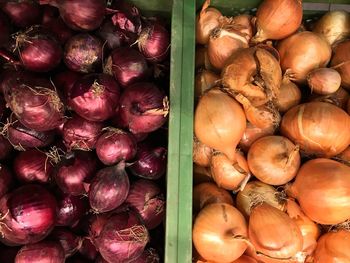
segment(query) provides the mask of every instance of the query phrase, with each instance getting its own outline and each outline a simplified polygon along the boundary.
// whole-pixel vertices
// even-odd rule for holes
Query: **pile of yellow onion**
[[[194,165],[193,214],[193,262],[222,263],[285,263],[313,262],[317,263],[350,262],[350,70],[350,14],[344,11],[330,11],[312,23],[303,23],[302,0],[262,0],[254,17],[244,14],[233,17],[225,16],[214,6],[210,6],[210,0],[206,0],[198,13],[196,23],[196,71],[193,158]]]

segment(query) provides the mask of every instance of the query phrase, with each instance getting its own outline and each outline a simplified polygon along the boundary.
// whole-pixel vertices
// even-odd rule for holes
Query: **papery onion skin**
[[[300,90],[298,86],[293,82],[289,81],[289,77],[285,77],[282,81],[282,84],[280,88],[279,93],[277,96],[276,101],[276,105],[278,109],[281,113],[287,112],[290,108],[299,104],[301,100],[302,95]]]
[[[239,211],[231,205],[223,203],[215,203],[207,206],[202,209],[195,219],[192,233],[194,246],[201,256],[207,260],[216,261],[220,260],[223,263],[229,263],[239,258],[244,252],[247,249],[248,245],[245,238],[247,237],[247,225],[245,219]]]
[[[247,183],[244,189],[237,194],[236,201],[236,206],[239,211],[248,219],[254,206],[262,202],[270,205],[282,211],[286,210],[285,209],[285,203],[282,198],[278,191],[272,186],[259,181],[252,181]]]
[[[288,217],[288,215],[276,208],[265,203],[255,206],[250,214],[249,223],[249,238],[257,251],[269,257],[277,259],[287,259],[292,257],[302,250],[303,240],[302,235],[296,223]]]
[[[2,10],[6,13],[14,24],[19,27],[25,28],[32,25],[37,24],[39,24],[42,16],[42,11],[39,5],[33,1],[29,0],[25,0],[27,1],[3,1],[4,5],[2,6]]]
[[[266,136],[273,135],[276,129],[277,128],[273,125],[272,125],[263,129],[259,128],[255,126],[249,122],[247,122],[246,127],[246,129],[239,143],[239,145],[240,149],[246,153],[250,150],[249,149],[254,142],[259,139]]]
[[[277,48],[280,54],[281,60],[281,67],[283,71],[290,69],[292,76],[291,80],[302,83],[306,81],[306,77],[309,72],[315,68],[326,67],[331,58],[331,48],[328,42],[323,38],[319,35],[308,31],[303,31],[295,34],[283,40],[278,44]]]
[[[319,69],[315,69],[308,73],[307,77],[307,81],[311,91],[320,94],[331,94],[335,92],[340,88],[341,82],[341,77],[339,73],[334,69],[330,68],[317,68]]]
[[[350,204],[350,167],[336,161],[322,158],[318,158],[309,161],[302,165],[293,184],[288,188],[287,186],[287,193],[291,196],[297,199],[303,212],[312,220],[320,224],[326,224],[333,225],[338,224],[350,218],[350,212],[348,208]]]
[[[65,263],[65,255],[64,251],[62,247],[58,242],[48,241],[43,241],[38,243],[34,244],[27,245],[21,248],[16,256],[14,263],[28,263],[32,262],[45,263]]]
[[[316,249],[314,255],[314,263],[323,263],[344,262],[348,262],[350,259],[350,253],[348,249],[350,245],[350,232],[346,230],[340,230],[337,232],[330,232],[323,235],[321,237],[318,241]]]
[[[201,97],[195,111],[194,126],[195,135],[199,141],[216,150],[223,152],[230,160],[234,160],[235,154],[235,148],[243,134],[246,127],[246,118],[242,108],[236,101],[218,89],[212,89]]]
[[[288,139],[282,136],[266,136],[255,141],[249,149],[247,157],[248,165],[250,170],[256,178],[265,183],[272,185],[282,185],[292,180],[296,175],[299,169],[301,160],[300,159],[299,148]]]
[[[196,102],[205,92],[205,91],[215,86],[216,82],[217,81],[218,81],[220,77],[216,74],[213,72],[209,70],[203,70],[196,74],[195,81],[195,96]]]
[[[350,50],[350,40],[345,40],[337,45],[334,49],[334,54],[331,61],[331,67],[337,70],[340,74],[342,78],[342,86],[348,90],[350,90]]]
[[[199,166],[208,167],[210,166],[210,161],[213,151],[211,148],[202,143],[196,138],[194,136],[193,145],[193,162]]]
[[[350,117],[345,111],[331,104],[322,102],[308,102],[310,103],[301,104],[290,109],[283,117],[281,125],[281,133],[295,143],[300,146],[301,151],[307,154],[323,157],[331,157],[336,155],[346,149],[350,141],[350,133],[348,132],[350,128]]]
[[[0,198],[9,191],[10,191],[14,182],[12,173],[10,171],[5,165],[1,164],[0,167]]]
[[[254,36],[253,41],[258,42],[262,42],[267,39],[276,40],[283,39],[287,37],[296,31],[299,27],[302,21],[303,12],[301,0],[264,0],[259,6],[257,10],[256,16],[256,20],[257,34]]]

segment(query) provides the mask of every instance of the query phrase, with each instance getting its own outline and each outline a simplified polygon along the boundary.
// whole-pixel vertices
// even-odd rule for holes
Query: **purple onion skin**
[[[158,263],[160,262],[160,258],[156,250],[152,248],[147,248],[149,249],[145,249],[141,256],[136,259],[137,260],[132,261],[132,263]]]
[[[87,204],[83,198],[79,196],[75,196],[66,194],[62,194],[59,198],[58,200],[58,204],[57,219],[56,226],[63,226],[72,227],[76,226],[83,217],[87,211],[88,204],[87,206]]]
[[[112,21],[108,20],[106,20],[102,25],[97,32],[97,34],[103,41],[108,49],[112,50],[121,46],[126,42],[126,37],[124,33],[117,27],[113,25]]]
[[[127,47],[121,47],[112,51],[111,55],[112,61],[112,72],[115,77],[122,87],[126,87],[134,83],[145,80],[149,77],[149,69],[147,63],[145,59],[141,54],[141,53],[134,49]]]
[[[53,170],[53,166],[51,165],[50,161],[46,155],[46,154],[36,149],[32,149],[25,151],[21,152],[15,157],[14,164],[13,168],[16,175],[20,182],[25,183],[35,183],[33,182],[45,183],[49,182],[50,177]]]
[[[96,152],[98,157],[103,164],[108,165],[112,165],[121,161],[128,161],[134,158],[136,154],[137,150],[137,142],[132,134],[121,130],[112,128],[111,130],[107,131],[101,135],[98,139],[96,143]]]
[[[13,184],[13,178],[12,174],[9,169],[5,166],[1,164],[0,167],[0,197],[1,197],[8,192],[11,188]]]
[[[144,133],[148,133],[156,130],[162,126],[167,120],[168,107],[164,103],[166,97],[162,91],[157,88],[153,83],[138,83],[126,88],[120,99],[120,106],[117,113],[118,123],[124,128],[128,128],[133,134]]]
[[[75,254],[78,250],[81,245],[81,238],[75,234],[70,230],[68,228],[60,227],[56,227],[51,233],[48,238],[50,240],[60,243],[64,251],[65,257],[67,258]]]
[[[61,18],[57,18],[42,24],[44,27],[45,28],[54,34],[59,42],[63,45],[73,36],[74,32],[68,27],[67,26]]]
[[[158,186],[153,182],[148,180],[140,179],[131,185],[128,197],[126,201],[131,207],[137,211],[142,218],[145,225],[150,230],[155,228],[162,223],[165,215],[165,199],[163,194]]]
[[[128,175],[125,171],[125,163],[121,161],[118,165],[110,167],[104,168],[98,172],[92,180],[90,185],[88,194],[89,198],[89,202],[91,207],[94,211],[98,213],[102,213],[114,210],[122,204],[127,198],[130,186]]]
[[[64,122],[64,106],[49,80],[37,77],[37,76],[24,72],[14,72],[12,76],[5,79],[2,84],[5,99],[8,105],[21,123],[28,128],[39,131],[46,131],[54,129]]]
[[[67,71],[60,72],[56,74],[53,78],[53,81],[55,85],[58,89],[62,91],[63,95],[63,99],[62,99],[67,106],[71,106],[69,105],[69,101],[68,99],[70,95],[70,92],[74,85],[77,80],[82,77],[82,74],[74,71],[69,70],[65,70]]]
[[[79,249],[79,252],[85,259],[93,261],[94,260],[95,260],[98,254],[98,252],[96,249],[96,248],[90,239],[85,237],[85,238],[82,239],[82,243]]]
[[[66,65],[69,69],[77,72],[86,73],[92,73],[99,68],[102,64],[102,48],[103,44],[101,40],[94,36],[86,33],[82,33],[74,36],[68,40],[65,46],[64,53],[64,61]]]
[[[103,229],[99,237],[97,238],[95,243],[102,257],[110,263],[131,262],[141,256],[149,239],[149,234],[145,226],[140,221],[135,213],[131,212],[122,212],[111,217]]]
[[[154,147],[147,143],[140,143],[136,156],[136,161],[131,164],[129,168],[130,172],[134,175],[138,177],[147,179],[152,180],[156,180],[160,178],[165,174],[167,166],[167,152],[166,148],[162,147]]]
[[[43,7],[42,5],[43,13],[41,23],[43,25],[44,25],[51,22],[51,21],[56,20],[59,16],[59,11],[56,7],[48,5],[44,5]]]
[[[118,84],[112,76],[105,74],[91,74],[85,76],[81,78],[76,81],[73,87],[70,91],[70,95],[69,104],[77,114],[86,119],[92,121],[104,121],[110,118],[114,115],[115,109],[118,105],[120,96],[120,89]]]
[[[4,13],[0,11],[0,33],[1,31],[0,38],[0,47],[4,47],[8,43],[10,35],[10,26],[7,20],[8,20]]]
[[[98,138],[102,131],[103,123],[97,122],[89,121],[77,115],[76,114],[73,118],[68,120],[65,124],[63,128],[63,136],[64,142],[68,150],[81,150],[88,151],[92,149],[95,149],[95,145]]]
[[[42,16],[42,10],[40,6],[34,1],[29,0],[25,0],[23,1],[4,1],[4,5],[2,5],[2,9],[8,16],[15,25],[22,28],[25,28],[35,24],[40,24],[40,23]]]
[[[92,153],[88,152],[74,151],[76,152],[69,153],[65,158],[58,166],[57,170],[55,174],[55,179],[57,184],[62,191],[62,192],[76,196],[86,194],[84,184],[90,180],[94,174],[97,168],[97,164],[95,156]]]
[[[42,241],[42,242],[34,244],[27,245],[21,248],[16,256],[14,263],[34,263],[32,262],[41,263],[65,263],[65,258],[64,251],[62,247],[58,242],[48,241]]]
[[[13,148],[9,141],[4,137],[5,136],[0,135],[0,160],[3,160],[8,158],[11,154],[13,150]]]

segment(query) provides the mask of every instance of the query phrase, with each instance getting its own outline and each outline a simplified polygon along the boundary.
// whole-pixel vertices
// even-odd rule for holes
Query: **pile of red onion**
[[[164,253],[165,177],[167,162],[167,119],[169,108],[167,76],[158,73],[160,68],[169,73],[170,33],[158,18],[145,18],[135,5],[123,0],[106,1],[102,0],[22,0],[18,1],[0,1],[0,238],[0,262],[15,263],[50,262],[54,263],[105,262],[109,263],[130,262],[160,262]]]

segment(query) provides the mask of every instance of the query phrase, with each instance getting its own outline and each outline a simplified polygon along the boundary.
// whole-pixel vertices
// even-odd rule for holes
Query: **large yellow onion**
[[[322,235],[318,242],[314,255],[314,263],[346,263],[350,262],[350,232],[346,230],[340,230],[337,232],[330,232]]]
[[[283,117],[281,125],[281,131],[282,135],[286,136],[296,144],[300,146],[301,150],[307,154],[323,157],[331,157],[336,155],[346,149],[350,142],[350,117],[345,111],[329,103],[321,102],[308,102],[310,103],[301,104],[289,110]]]
[[[295,180],[291,186],[287,187],[287,191],[290,196],[297,199],[303,212],[312,220],[321,224],[338,224],[350,218],[350,167],[337,161],[323,158],[318,158],[306,162],[300,169]]]
[[[350,14],[347,12],[342,10],[332,11],[328,12],[319,19],[313,28],[313,32],[323,35],[330,45],[332,45],[337,42],[345,39],[350,36]]]
[[[340,43],[336,46],[334,50],[334,54],[331,61],[331,66],[339,72],[342,78],[342,86],[347,89],[350,90],[350,40],[346,40],[346,41]]]
[[[290,68],[291,76],[291,80],[301,83],[305,82],[307,74],[313,69],[326,66],[330,60],[331,56],[331,48],[328,42],[318,34],[307,31],[303,31],[295,34],[283,40],[278,44],[277,48],[280,54],[281,61],[281,65],[283,72]]]
[[[302,0],[264,0],[258,8],[256,16],[256,22],[257,32],[253,40],[256,42],[262,42],[268,39],[275,40],[279,40],[289,36],[297,30],[301,24],[303,11],[302,8]]]
[[[210,0],[206,0],[203,5],[201,11],[197,16],[196,21],[196,42],[199,44],[203,44],[203,45],[207,44],[209,40],[209,36],[212,30],[218,26],[219,26],[219,18],[223,15],[216,8],[210,7]]]
[[[193,242],[196,249],[203,258],[209,261],[224,263],[230,263],[242,256],[248,246],[247,237],[247,225],[243,216],[236,208],[231,205],[223,203],[216,203],[205,206],[199,213],[195,219],[193,229]]]
[[[303,240],[301,232],[297,225],[287,214],[268,204],[264,203],[257,205],[252,211],[249,220],[249,239],[254,246],[257,252],[276,259],[289,259],[293,257],[302,250]]]
[[[235,161],[236,147],[246,128],[246,118],[244,112],[239,103],[228,95],[218,89],[211,89],[201,97],[195,111],[194,124],[194,128],[195,134],[199,141],[200,141],[209,147],[219,151],[227,155],[230,160]]]

